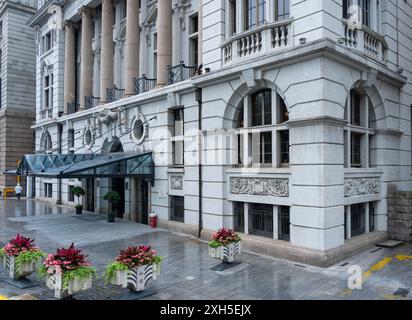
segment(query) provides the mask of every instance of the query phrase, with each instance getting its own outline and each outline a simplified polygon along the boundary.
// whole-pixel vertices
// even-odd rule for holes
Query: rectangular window
[[[290,147],[289,138],[289,130],[283,130],[279,132],[280,136],[280,165],[283,166],[288,166],[289,164],[289,151]]]
[[[361,167],[361,134],[352,132],[351,135],[351,167]]]
[[[245,206],[243,202],[233,202],[234,223],[234,227],[235,231],[244,233],[244,208]]]
[[[75,197],[73,191],[74,186],[73,185],[69,185],[68,188],[68,200],[69,202],[73,202],[75,201]]]
[[[279,240],[290,241],[290,207],[282,206],[280,208],[279,206],[278,219],[278,234]]]
[[[352,90],[351,93],[351,124],[353,125],[360,126],[360,121],[361,115],[360,117],[361,103],[361,98],[359,94]]]
[[[50,31],[45,35],[43,37],[43,53],[44,53],[50,50],[53,46],[53,36],[52,31]]]
[[[260,143],[260,163],[263,164],[271,164],[272,162],[272,133],[270,132],[262,132],[260,135],[261,142]]]
[[[262,204],[252,203],[249,206],[249,210],[248,214],[249,216],[249,234],[270,238],[273,238],[273,205]]]
[[[370,0],[360,0],[361,2],[361,10],[362,20],[362,24],[366,26],[370,26]]]
[[[245,20],[246,30],[249,30],[255,27],[256,27],[256,17],[257,19],[256,12],[256,1],[254,0],[245,0]]]
[[[343,0],[342,5],[342,16],[344,19],[348,19],[348,0]]]
[[[230,35],[236,34],[237,30],[237,13],[236,0],[230,0],[230,4],[229,13],[231,25],[230,26],[231,30],[230,31]]]
[[[173,131],[174,137],[181,137],[181,140],[178,140],[172,141],[173,147],[173,164],[176,165],[184,165],[184,143],[183,139],[184,135],[184,111],[183,107],[178,109],[173,109]]]
[[[51,198],[53,197],[52,183],[44,183],[44,197]]]
[[[290,5],[289,0],[275,0],[275,21],[279,21],[287,19],[290,17]]]
[[[68,148],[68,152],[70,153],[74,153],[73,147],[74,148],[75,133],[74,129],[69,129],[68,132],[68,143],[67,141]]]
[[[361,235],[361,234],[365,233],[365,204],[354,204],[356,205],[351,205],[351,236],[353,237]]]
[[[170,199],[170,220],[184,223],[184,197],[180,196],[171,196]]]

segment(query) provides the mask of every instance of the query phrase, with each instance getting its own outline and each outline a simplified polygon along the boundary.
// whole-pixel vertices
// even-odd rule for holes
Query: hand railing
[[[86,96],[85,99],[85,108],[86,110],[89,109],[96,107],[100,102],[100,97],[88,96]]]
[[[113,102],[118,100],[124,97],[125,93],[125,89],[120,89],[115,86],[111,87],[113,88],[107,88],[106,91],[106,102]]]
[[[195,76],[197,72],[197,66],[186,66],[183,61],[180,61],[180,64],[173,66],[168,66],[168,85],[173,84],[182,81],[187,80]]]
[[[133,91],[135,95],[149,91],[153,89],[157,82],[157,79],[153,79],[147,78],[145,74],[143,74],[143,76],[139,78],[135,77],[133,80]]]

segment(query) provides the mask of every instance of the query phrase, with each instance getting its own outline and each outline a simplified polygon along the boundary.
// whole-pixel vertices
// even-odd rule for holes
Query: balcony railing
[[[133,90],[135,95],[149,91],[153,89],[157,82],[157,79],[153,79],[147,78],[145,74],[143,74],[143,76],[139,78],[137,78],[137,77],[133,79]]]
[[[93,108],[99,105],[100,101],[100,97],[88,96],[86,96],[85,99],[85,110]]]
[[[234,36],[227,41],[224,42],[221,47],[222,49],[223,64],[229,64],[238,60],[254,56],[257,54],[263,54],[275,50],[284,49],[293,45],[292,19],[283,21],[267,24],[261,26]]]
[[[111,87],[113,88],[107,88],[106,91],[106,101],[109,102],[113,102],[123,98],[125,94],[125,89],[120,89],[115,86]]]
[[[79,109],[79,105],[75,102],[74,101],[70,103],[67,103],[67,110],[68,114],[72,114],[78,111]]]
[[[344,31],[344,36],[341,40],[342,44],[350,48],[356,49],[361,51],[368,56],[381,62],[386,63],[387,59],[387,55],[388,45],[384,37],[367,27],[362,25],[351,23],[345,20],[343,21]]]
[[[197,72],[197,66],[186,66],[183,61],[180,61],[180,64],[173,66],[168,66],[168,85],[173,84],[182,81],[187,80],[195,76]]]

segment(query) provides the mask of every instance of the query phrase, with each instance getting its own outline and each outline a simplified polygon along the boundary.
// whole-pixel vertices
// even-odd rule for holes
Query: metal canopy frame
[[[16,170],[8,170],[4,172],[5,174],[23,176],[31,176],[60,179],[81,178],[110,178],[133,177],[143,177],[151,181],[152,185],[154,181],[154,165],[151,152],[137,154],[127,153],[93,154],[39,154],[25,155]]]

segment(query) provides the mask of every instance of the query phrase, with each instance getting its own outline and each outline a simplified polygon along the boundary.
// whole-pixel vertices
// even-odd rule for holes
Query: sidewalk
[[[412,293],[404,297],[393,294],[400,288],[412,290],[412,261],[394,259],[381,270],[373,271],[364,283],[362,290],[348,290],[347,285],[349,266],[355,264],[361,266],[364,273],[386,256],[412,255],[412,245],[404,245],[395,249],[370,250],[329,268],[325,269],[242,252],[240,259],[241,264],[224,272],[216,272],[209,269],[219,262],[209,257],[207,244],[199,241],[195,238],[160,229],[152,229],[147,226],[120,220],[113,224],[107,223],[104,216],[86,213],[81,216],[76,216],[73,209],[60,206],[47,205],[30,200],[17,200],[0,201],[0,247],[18,233],[35,238],[37,245],[47,252],[53,252],[59,247],[68,246],[73,242],[85,251],[89,259],[98,270],[100,276],[103,272],[106,264],[110,263],[117,254],[119,249],[132,245],[150,245],[161,255],[165,257],[158,280],[148,284],[159,292],[148,299],[291,299],[412,299]],[[18,295],[29,294],[39,299],[53,299],[53,291],[49,289],[40,281],[39,286],[21,290],[0,281],[0,295],[10,297]],[[103,279],[98,279],[91,290],[76,295],[76,299],[113,299],[127,290],[114,286],[104,286]],[[0,277],[6,277],[5,273],[0,270]]]

